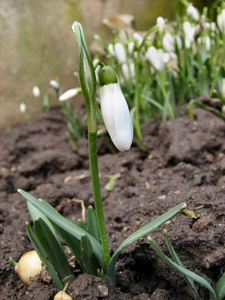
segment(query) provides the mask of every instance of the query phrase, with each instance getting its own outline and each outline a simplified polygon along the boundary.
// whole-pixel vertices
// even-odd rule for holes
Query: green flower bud
[[[109,66],[105,66],[103,67],[102,67],[98,74],[99,80],[100,85],[102,86],[107,85],[113,83],[117,83],[117,75],[115,71],[110,67]]]

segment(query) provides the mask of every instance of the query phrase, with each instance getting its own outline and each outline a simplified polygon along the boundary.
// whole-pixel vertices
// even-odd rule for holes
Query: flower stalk
[[[86,42],[84,34],[83,29],[80,23],[74,21],[72,28],[74,32],[78,42],[79,52],[79,72],[80,82],[84,95],[87,113],[88,133],[89,155],[90,168],[94,199],[97,219],[98,223],[104,258],[105,266],[107,267],[110,259],[110,255],[108,239],[107,234],[104,217],[101,194],[99,176],[98,168],[97,151],[97,132],[96,109],[96,81],[94,69],[93,65],[88,48]]]

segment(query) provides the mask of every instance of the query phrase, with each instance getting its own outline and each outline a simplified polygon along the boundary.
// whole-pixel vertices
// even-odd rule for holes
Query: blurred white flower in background
[[[123,74],[126,80],[127,79],[134,78],[135,76],[135,64],[132,62],[128,63],[123,63],[121,66]]]
[[[162,71],[164,68],[164,63],[165,63],[164,59],[165,59],[163,50],[161,49],[157,49],[153,46],[152,46],[148,48],[146,53],[146,57],[150,62],[155,69],[159,71]]]
[[[35,97],[39,97],[40,95],[40,90],[38,86],[34,86],[32,90],[32,92]]]
[[[200,45],[202,44],[206,49],[208,52],[211,48],[211,41],[209,37],[210,36],[202,36],[204,37],[199,37],[197,40],[197,41]]]
[[[65,101],[70,99],[74,97],[83,90],[80,88],[72,88],[74,89],[70,89],[65,92],[61,95],[60,94],[59,101]]]
[[[26,111],[26,104],[25,103],[21,103],[20,106],[20,111],[21,113],[25,113]]]
[[[156,23],[158,26],[160,31],[162,31],[165,27],[165,21],[163,17],[159,16],[156,21]]]
[[[55,89],[55,90],[59,90],[59,83],[55,80],[50,80],[49,85],[50,83],[51,87]]]
[[[126,51],[122,43],[118,42],[113,45],[114,44],[109,44],[108,47],[109,53],[114,57],[116,57],[119,63],[123,63],[126,62],[127,57],[126,56]]]
[[[225,9],[223,9],[220,14],[217,15],[217,23],[220,30],[222,32],[225,34]]]
[[[133,37],[137,43],[138,47],[140,46],[143,40],[143,37],[141,35],[137,33],[133,33]]]
[[[197,9],[194,7],[192,3],[191,2],[188,6],[186,11],[187,13],[193,20],[198,21],[200,19],[200,15]]]
[[[191,26],[191,23],[187,21],[186,20],[183,24],[183,28],[185,36],[185,46],[188,50],[190,48],[194,40],[195,31],[195,27]]]

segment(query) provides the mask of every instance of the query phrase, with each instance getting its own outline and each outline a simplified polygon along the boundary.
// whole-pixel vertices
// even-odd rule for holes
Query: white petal
[[[40,90],[38,86],[34,86],[32,90],[33,94],[35,97],[39,97],[40,95]]]
[[[59,88],[59,83],[55,80],[50,80],[49,84],[55,89],[58,90]]]
[[[80,89],[79,88],[76,88],[68,90],[65,92],[59,97],[59,101],[65,101],[70,99],[71,98],[72,98],[77,95]]]
[[[115,53],[119,63],[122,63],[126,62],[126,52],[124,47],[122,43],[116,43],[114,46]]]
[[[119,84],[115,83],[114,84],[110,84],[100,87],[100,91],[101,107],[102,114],[106,128],[114,144],[120,151],[124,151],[129,150],[132,142],[133,136],[133,128],[130,116],[128,107],[125,99],[120,89]]]

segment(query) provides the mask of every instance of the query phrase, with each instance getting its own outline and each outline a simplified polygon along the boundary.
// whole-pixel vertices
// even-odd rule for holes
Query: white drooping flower
[[[105,126],[114,144],[119,151],[125,151],[130,149],[132,143],[133,137],[133,127],[130,115],[128,106],[123,94],[118,83],[116,74],[112,68],[106,66],[101,69],[99,73],[100,91],[100,99],[102,115],[104,120]]]
[[[198,21],[200,17],[200,15],[198,11],[193,5],[191,2],[188,6],[186,11],[187,13],[193,20]]]
[[[217,23],[220,30],[222,32],[225,34],[225,9],[223,9],[220,14],[217,15]]]
[[[152,46],[148,48],[146,53],[146,57],[150,62],[155,69],[159,71],[162,71],[164,68],[164,53],[162,49],[157,49],[153,46]]]
[[[32,92],[35,97],[39,97],[40,95],[40,90],[38,86],[34,86],[32,90]]]
[[[74,89],[70,89],[65,92],[61,95],[60,94],[59,101],[65,101],[70,99],[74,97],[80,92],[81,92],[81,88],[72,88]]]
[[[158,26],[160,31],[162,31],[165,27],[165,21],[163,17],[159,16],[156,21],[156,23]]]
[[[135,76],[135,64],[132,62],[128,63],[123,63],[121,66],[122,72],[125,78],[127,79],[134,78]]]
[[[123,63],[126,62],[127,57],[126,56],[126,51],[122,43],[118,42],[113,45],[114,44],[109,44],[108,47],[109,53],[118,60],[119,63]]]
[[[222,81],[222,95],[225,99],[225,78],[223,78]]]
[[[25,103],[21,103],[20,106],[20,111],[21,113],[25,113],[26,111],[26,104]]]
[[[168,32],[167,31],[163,37],[162,42],[164,49],[168,52],[175,52],[175,43],[174,38],[171,33]]]
[[[119,63],[123,63],[126,62],[126,51],[123,45],[123,44],[118,42],[118,43],[115,44],[114,47],[115,52],[117,59]]]
[[[136,33],[133,33],[133,37],[134,39],[137,43],[138,47],[140,46],[143,40],[143,38],[140,34]]]
[[[199,44],[204,46],[207,51],[209,51],[211,47],[211,41],[209,37],[210,36],[201,36],[203,37],[199,37],[197,40],[197,41]]]
[[[51,87],[55,89],[55,90],[59,90],[59,85],[58,81],[54,80],[50,80],[49,85],[50,83]]]
[[[195,31],[195,27],[192,27],[190,23],[191,22],[185,21],[183,24],[183,28],[185,36],[185,46],[188,50],[190,48],[194,40]]]
[[[128,52],[131,56],[132,55],[134,51],[134,47],[135,45],[134,41],[130,41],[127,46],[128,50]]]

